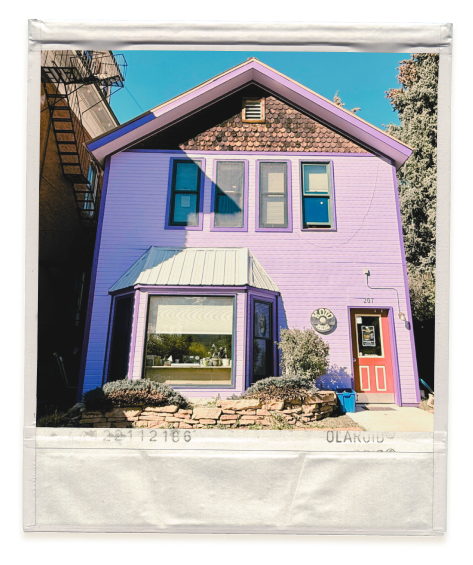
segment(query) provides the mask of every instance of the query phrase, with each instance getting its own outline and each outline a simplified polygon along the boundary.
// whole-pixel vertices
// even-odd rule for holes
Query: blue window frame
[[[199,226],[199,217],[201,193],[201,171],[200,162],[185,160],[174,160],[173,165],[171,189],[171,197],[169,223],[170,226]]]
[[[316,162],[302,163],[302,203],[303,229],[320,228],[332,228],[334,225],[333,202],[333,191],[331,169],[330,163]]]

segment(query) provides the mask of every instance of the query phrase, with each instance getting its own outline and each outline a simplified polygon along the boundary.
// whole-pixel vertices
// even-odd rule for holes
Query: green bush
[[[304,376],[300,377],[296,376],[284,376],[280,377],[270,377],[257,382],[247,389],[243,398],[252,399],[257,399],[264,403],[275,401],[291,401],[297,399],[303,399],[316,393],[319,390],[314,386],[314,382],[312,378]]]
[[[118,390],[110,392],[107,397],[113,406],[135,406],[139,405],[160,406],[166,404],[164,396],[160,392],[149,390],[134,390]]]
[[[170,387],[164,384],[155,382],[148,379],[134,380],[124,380],[114,381],[107,383],[101,388],[94,389],[84,394],[83,400],[86,406],[87,410],[95,410],[106,409],[113,406],[131,406],[144,404],[153,406],[174,405],[181,407],[186,407],[188,403],[187,399]]]
[[[106,409],[111,407],[111,402],[107,398],[102,388],[98,387],[87,392],[83,396],[83,402],[85,405],[87,410],[99,410]]]
[[[121,404],[127,397],[132,403],[126,406],[133,406],[133,399],[138,404],[147,403],[148,399],[152,406],[168,406],[172,404],[183,408],[188,402],[186,398],[167,385],[146,379],[134,380],[125,379],[121,381],[114,381],[107,383],[103,386],[103,391],[105,395],[110,401],[114,403],[114,399],[120,403],[117,405],[125,406]]]
[[[36,422],[36,427],[64,427],[68,420],[67,414],[60,412],[55,411],[55,412],[44,416],[38,419],[37,424]]]
[[[295,328],[290,329],[282,329],[280,333],[280,340],[277,344],[282,354],[281,365],[283,375],[289,377],[308,377],[314,380],[326,373],[328,366],[329,345],[324,342],[312,329],[306,329],[302,330]]]
[[[224,399],[226,400],[240,400],[244,399],[244,396],[235,394],[230,396],[229,396]]]

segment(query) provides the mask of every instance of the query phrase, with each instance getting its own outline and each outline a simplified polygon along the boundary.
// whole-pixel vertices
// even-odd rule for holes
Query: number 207
[[[372,298],[364,298],[364,303],[374,303],[374,299]]]

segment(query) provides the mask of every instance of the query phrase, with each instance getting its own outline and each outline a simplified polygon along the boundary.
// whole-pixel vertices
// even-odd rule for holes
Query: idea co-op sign
[[[310,321],[312,326],[317,332],[325,334],[328,333],[334,329],[336,324],[336,318],[332,311],[326,308],[319,308],[312,313]]]

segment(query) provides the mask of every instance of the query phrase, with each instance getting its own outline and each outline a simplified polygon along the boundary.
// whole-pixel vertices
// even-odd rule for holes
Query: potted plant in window
[[[221,359],[223,355],[223,347],[219,347],[214,344],[212,344],[212,351],[208,353],[211,357],[211,364],[214,366],[219,366],[223,363]]]
[[[228,355],[227,348],[225,347],[223,352],[222,365],[227,367],[231,365],[231,359],[228,358]]]

